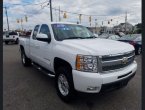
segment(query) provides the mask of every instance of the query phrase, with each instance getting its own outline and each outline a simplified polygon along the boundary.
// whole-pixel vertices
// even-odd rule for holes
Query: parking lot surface
[[[3,48],[3,100],[4,110],[141,110],[141,55],[137,56],[135,58],[138,64],[138,67],[137,72],[134,78],[130,81],[126,87],[118,90],[103,94],[87,95],[76,95],[77,98],[71,103],[67,104],[60,100],[61,99],[57,96],[55,87],[54,83],[54,79],[47,76],[43,74],[39,71],[32,67],[24,67],[21,63],[21,59],[18,45],[13,44],[5,45],[4,43]]]

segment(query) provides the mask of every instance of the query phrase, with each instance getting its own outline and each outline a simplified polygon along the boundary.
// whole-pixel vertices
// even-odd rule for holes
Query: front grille
[[[133,55],[134,55],[134,51],[121,55],[119,55],[115,56],[117,55],[109,56],[102,56],[102,61],[108,61],[113,60],[122,59],[124,57],[129,57]]]
[[[135,55],[134,51],[127,53],[118,55],[108,56],[102,56],[102,62],[101,60],[102,66],[102,71],[107,71],[119,69],[123,68],[131,64],[132,63],[133,63]],[[123,58],[126,57],[127,59],[125,63],[123,62]]]

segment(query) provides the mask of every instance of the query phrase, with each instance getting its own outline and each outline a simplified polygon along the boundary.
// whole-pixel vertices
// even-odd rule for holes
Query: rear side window
[[[40,25],[36,25],[33,32],[32,38],[35,39],[36,39],[36,36],[38,32],[39,26]]]
[[[9,35],[17,35],[17,33],[15,32],[10,32]]]
[[[40,33],[45,34],[49,37],[50,37],[50,32],[49,28],[47,24],[42,24],[41,29],[40,27],[40,32],[38,33],[42,34]]]

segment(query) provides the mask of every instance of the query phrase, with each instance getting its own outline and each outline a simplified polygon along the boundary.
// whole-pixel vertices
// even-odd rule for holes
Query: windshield
[[[96,38],[93,33],[89,31],[86,27],[80,25],[70,24],[52,24],[52,27],[54,34],[56,40],[61,41],[67,39],[83,39]]]

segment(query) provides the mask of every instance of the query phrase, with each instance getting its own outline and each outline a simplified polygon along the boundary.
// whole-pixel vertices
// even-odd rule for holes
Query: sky
[[[141,0],[52,0],[52,5],[53,11],[52,9],[53,15],[53,21],[58,22],[59,20],[59,12],[58,10],[60,6],[60,17],[62,22],[71,22],[75,23],[80,20],[79,19],[79,14],[82,14],[81,19],[81,24],[85,26],[90,26],[89,18],[91,15],[91,26],[105,26],[111,27],[120,23],[124,23],[125,21],[125,14],[127,11],[127,22],[128,22],[134,25],[138,23],[141,23],[141,5]],[[50,15],[49,0],[3,0],[3,6],[5,7],[6,5],[7,9],[8,16],[10,28],[12,30],[17,29],[21,29],[22,27],[27,30],[29,29],[33,29],[33,27],[37,24],[43,23],[50,22]],[[3,29],[7,29],[7,25],[6,18],[5,9],[4,7],[3,10]],[[21,27],[21,23],[17,23],[17,19],[23,19],[22,25]],[[67,19],[63,18],[63,16],[66,11]],[[25,16],[29,17],[27,23],[24,18],[25,18]],[[110,21],[110,24],[108,24],[108,21]],[[103,25],[102,24],[103,21]]]

